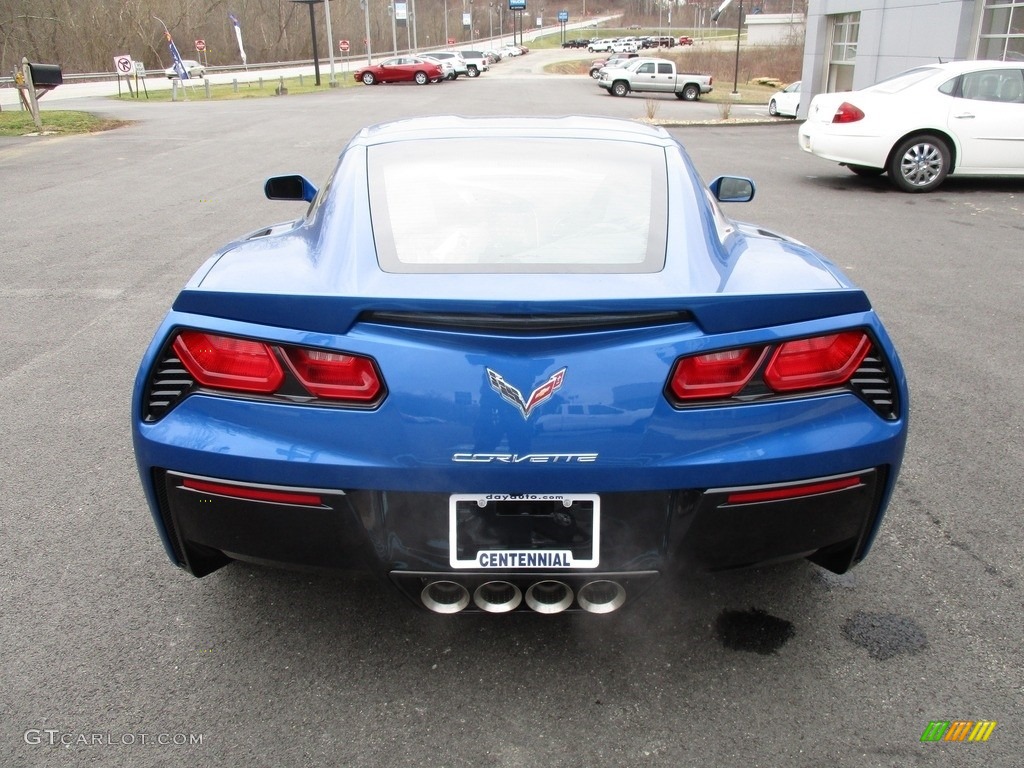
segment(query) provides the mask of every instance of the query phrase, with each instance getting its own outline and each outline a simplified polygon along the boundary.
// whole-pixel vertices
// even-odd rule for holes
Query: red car
[[[679,45],[683,46],[684,45],[693,45],[694,42],[692,38],[687,36],[681,36],[679,39]]]
[[[355,80],[368,85],[379,83],[412,82],[422,85],[432,82],[439,82],[444,77],[441,65],[419,57],[406,55],[390,58],[379,63],[361,68],[354,73]]]

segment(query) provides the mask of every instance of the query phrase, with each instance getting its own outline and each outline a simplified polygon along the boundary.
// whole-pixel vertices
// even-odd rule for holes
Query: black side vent
[[[850,381],[851,388],[881,416],[889,420],[897,419],[899,411],[899,405],[895,388],[889,368],[883,357],[878,354],[874,347],[864,360]]]
[[[174,352],[172,347],[168,346],[163,352],[159,361],[151,375],[145,396],[145,411],[143,415],[145,421],[150,422],[158,420],[195,386],[195,382]]]
[[[432,329],[471,332],[489,332],[517,334],[554,333],[611,330],[658,326],[692,322],[691,314],[684,311],[670,311],[635,313],[580,314],[564,315],[503,315],[481,314],[442,314],[376,311],[361,313],[359,320],[363,322],[411,328]]]

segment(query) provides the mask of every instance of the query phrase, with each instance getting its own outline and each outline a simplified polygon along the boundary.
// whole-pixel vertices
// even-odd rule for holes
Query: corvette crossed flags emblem
[[[528,419],[532,411],[539,405],[551,398],[554,393],[561,387],[567,368],[563,367],[532,392],[528,399],[524,400],[522,393],[517,388],[510,384],[498,373],[488,367],[486,370],[491,387],[505,400],[518,408],[524,419]]]

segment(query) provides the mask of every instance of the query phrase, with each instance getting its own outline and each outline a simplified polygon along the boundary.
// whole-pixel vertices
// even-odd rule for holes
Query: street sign
[[[564,23],[568,22],[569,16],[568,12],[563,10],[558,12],[558,20],[560,23]]]
[[[457,43],[456,42],[455,38],[449,38],[451,37],[447,38],[447,45],[449,46],[453,46]]]
[[[114,57],[114,62],[115,72],[120,76],[128,76],[134,74],[135,70],[135,66],[130,55],[120,55]]]
[[[347,53],[350,49],[350,41],[346,39],[341,39],[343,40],[339,40],[339,49],[341,53]]]
[[[197,39],[195,42],[195,49],[198,53],[206,50],[206,45],[205,40],[201,39]]]

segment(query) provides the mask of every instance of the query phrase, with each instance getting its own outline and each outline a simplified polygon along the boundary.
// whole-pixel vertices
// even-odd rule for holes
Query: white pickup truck
[[[672,60],[641,57],[629,61],[619,67],[602,69],[596,83],[611,95],[625,96],[632,92],[673,93],[678,99],[692,101],[699,99],[701,95],[712,91],[712,79],[711,75],[682,73],[677,72],[675,64]]]

